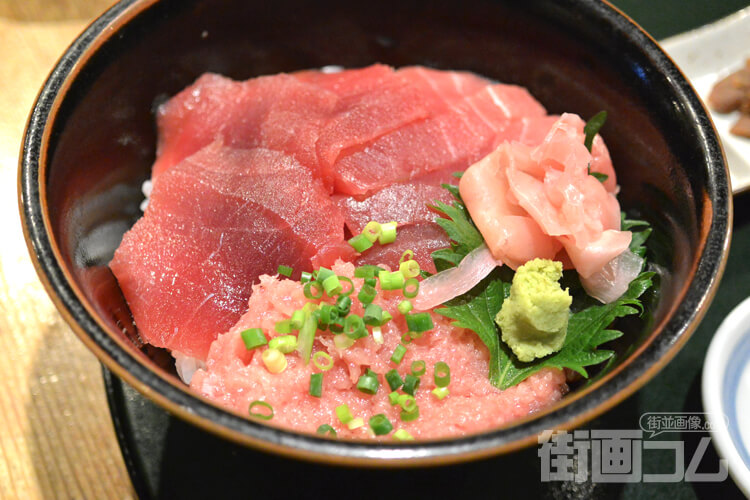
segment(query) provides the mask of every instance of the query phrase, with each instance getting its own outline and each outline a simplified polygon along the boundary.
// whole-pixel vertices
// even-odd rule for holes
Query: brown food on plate
[[[741,114],[739,118],[729,131],[733,134],[744,137],[750,138],[750,59],[747,59],[743,68],[729,75],[715,84],[708,98],[708,103],[713,110],[720,113],[727,113],[739,110]]]

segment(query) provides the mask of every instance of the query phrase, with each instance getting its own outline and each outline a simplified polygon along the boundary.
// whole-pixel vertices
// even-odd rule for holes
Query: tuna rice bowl
[[[237,81],[209,72],[161,105],[157,111],[158,149],[140,219],[125,235],[110,264],[144,342],[171,351],[179,375],[192,390],[230,411],[288,429],[340,439],[408,440],[453,437],[494,429],[555,404],[574,386],[584,384],[615,358],[606,344],[622,336],[615,322],[624,316],[638,317],[656,279],[645,258],[649,223],[628,217],[619,209],[617,175],[604,140],[597,134],[608,116],[551,115],[525,88],[488,80],[472,73],[413,66],[398,69],[378,64],[356,70],[331,67]]]

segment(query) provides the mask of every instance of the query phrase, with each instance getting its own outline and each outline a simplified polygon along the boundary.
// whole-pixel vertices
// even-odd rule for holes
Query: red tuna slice
[[[364,68],[356,69],[326,71],[316,70],[308,70],[293,73],[293,76],[304,82],[318,86],[343,98],[349,98],[372,91],[382,84],[384,80],[392,78],[394,71],[390,66],[375,64]]]
[[[380,85],[366,93],[345,98],[344,108],[321,129],[317,145],[317,153],[323,172],[333,174],[333,166],[340,154],[348,149],[358,148],[382,136],[416,121],[422,120],[447,108],[443,100],[433,92],[424,92],[423,85],[416,85],[409,79],[395,72],[390,78],[382,79]]]
[[[158,111],[159,144],[152,177],[155,181],[161,173],[215,140],[221,140],[228,146],[248,148],[261,146],[286,152],[311,169],[317,169],[317,157],[315,149],[319,129],[333,114],[339,100],[335,94],[287,75],[264,76],[243,82],[239,82],[213,74],[205,74],[162,106]]]
[[[110,266],[118,280],[144,341],[204,360],[215,336],[233,325],[245,309],[252,285],[261,274],[274,274],[280,264],[292,266],[296,271],[311,270],[323,253],[329,266],[338,256],[350,257],[351,251],[343,240],[343,220],[319,181],[295,160],[278,152],[261,149],[237,150],[212,144],[162,174],[153,191],[146,213],[124,237]]]
[[[398,74],[419,88],[422,92],[432,94],[436,99],[442,100],[447,106],[466,97],[471,96],[488,86],[491,82],[486,79],[472,73],[459,71],[443,71],[420,66],[400,68]]]
[[[417,179],[411,182],[394,184],[384,188],[372,195],[360,200],[353,196],[333,195],[332,200],[339,208],[350,231],[354,234],[360,233],[369,221],[387,222],[394,221],[398,222],[399,228],[409,224],[434,221],[437,214],[427,206],[432,205],[437,201],[449,203],[453,200],[452,195],[445,189],[440,186],[440,182],[450,182],[450,179],[442,179],[446,175],[436,176],[425,179]]]
[[[363,195],[394,183],[408,180],[432,171],[450,169],[460,171],[490,153],[499,139],[514,140],[521,127],[510,127],[513,121],[523,117],[517,113],[544,113],[543,108],[525,91],[519,91],[519,87],[497,84],[482,90],[476,95],[458,102],[445,112],[431,118],[415,122],[376,139],[360,149],[347,152],[336,162],[334,173],[334,188],[336,192],[353,195]],[[527,101],[525,105],[516,103],[523,96]]]
[[[434,263],[431,258],[431,254],[436,250],[449,247],[450,241],[444,230],[434,223],[430,222],[422,222],[405,226],[398,229],[398,234],[395,242],[384,245],[376,244],[360,256],[356,261],[357,265],[371,264],[376,265],[386,265],[392,269],[398,269],[399,261],[405,251],[410,250],[414,251],[414,258],[419,264],[421,269],[434,273],[435,269]]]

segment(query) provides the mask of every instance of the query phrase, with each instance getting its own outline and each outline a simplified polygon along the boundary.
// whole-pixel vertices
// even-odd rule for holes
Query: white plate
[[[725,318],[713,338],[708,350],[702,374],[702,386],[703,402],[711,428],[713,439],[718,452],[727,462],[730,473],[735,482],[745,495],[750,498],[750,296],[740,304]]]
[[[660,45],[672,58],[691,82],[701,98],[705,101],[713,85],[721,78],[742,67],[746,59],[750,57],[750,7],[714,23],[663,40]],[[710,112],[723,144],[729,166],[733,193],[750,189],[750,139],[738,137],[729,133],[729,129],[737,119],[738,113],[722,114]]]

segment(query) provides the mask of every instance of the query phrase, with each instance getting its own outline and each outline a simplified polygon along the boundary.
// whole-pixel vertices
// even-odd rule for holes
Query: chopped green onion
[[[395,439],[401,441],[405,441],[414,440],[414,438],[409,432],[404,429],[399,429],[394,432],[393,437]]]
[[[313,274],[308,272],[303,272],[301,273],[300,282],[303,283],[303,284],[313,280]]]
[[[406,322],[409,330],[415,332],[419,333],[427,331],[434,327],[432,319],[429,313],[425,312],[417,313],[406,315]]]
[[[404,275],[399,271],[392,272],[386,271],[381,271],[378,276],[379,282],[380,280],[380,285],[383,290],[398,290],[403,288],[405,281]]]
[[[418,416],[420,415],[419,408],[417,405],[414,410],[410,412],[403,410],[400,413],[400,417],[402,421],[411,421],[415,420],[420,417]]]
[[[289,354],[295,350],[297,346],[297,340],[296,336],[292,335],[286,335],[282,336],[276,337],[269,341],[269,349],[275,349],[285,354]]]
[[[256,400],[250,403],[248,410],[250,416],[264,420],[271,420],[274,415],[274,411],[272,406],[268,403],[260,400]],[[261,407],[263,410],[256,409]]]
[[[336,302],[336,308],[338,309],[340,317],[346,316],[350,312],[351,308],[352,301],[350,297],[346,295],[339,295]]]
[[[313,354],[312,359],[313,363],[319,370],[323,371],[327,371],[332,368],[334,363],[333,360],[329,354],[323,351],[318,351]],[[325,360],[321,363],[320,359]]]
[[[323,325],[327,325],[336,322],[339,318],[339,312],[337,308],[329,304],[325,303],[321,303],[318,311],[319,318],[319,322]]]
[[[416,410],[417,406],[416,400],[413,395],[405,394],[401,394],[398,398],[398,403],[402,410],[410,413]]]
[[[402,334],[401,339],[402,344],[406,345],[410,344],[412,340],[412,335],[411,337],[410,332],[405,332],[407,333]]]
[[[396,369],[392,369],[385,373],[385,378],[391,390],[395,391],[403,385],[403,380]]]
[[[383,310],[381,326],[385,324],[392,319],[393,319],[392,315],[386,310]]]
[[[327,424],[321,424],[316,431],[316,434],[325,436],[329,434],[334,437],[338,436],[336,431],[331,425]]]
[[[358,296],[359,301],[363,304],[368,304],[372,303],[377,293],[374,287],[366,284],[363,284],[359,291]]]
[[[448,387],[437,387],[431,391],[433,395],[439,399],[440,400],[444,399],[449,393],[449,391]]]
[[[414,254],[413,250],[409,249],[405,250],[399,260],[399,265],[404,264],[402,263],[406,262],[410,261],[414,259]]]
[[[417,339],[421,338],[424,334],[424,332],[419,332],[409,331],[411,332],[407,332],[407,333],[411,339]]]
[[[270,373],[278,374],[284,371],[287,366],[287,361],[285,355],[276,349],[266,349],[261,356],[262,361]]]
[[[340,422],[345,425],[352,421],[354,417],[352,415],[349,408],[347,404],[343,404],[335,408],[335,412]]]
[[[404,315],[408,314],[413,308],[413,306],[410,300],[404,300],[399,303],[397,307],[398,307],[399,312]]]
[[[336,334],[344,332],[343,331],[343,321],[340,317],[336,322],[329,324],[329,329],[332,333]]]
[[[376,326],[372,328],[372,334],[373,340],[377,343],[382,345],[384,343],[384,339],[382,331],[382,329],[380,326]]]
[[[362,338],[367,336],[367,330],[364,324],[362,317],[355,315],[350,315],[345,318],[344,324],[344,334],[351,339],[357,339]]]
[[[402,388],[403,392],[410,395],[414,396],[420,384],[421,380],[420,378],[410,373],[404,377],[404,384]]]
[[[320,267],[317,271],[316,280],[317,281],[322,284],[326,279],[332,276],[335,276],[335,273],[330,269],[324,267]]]
[[[322,394],[323,373],[315,373],[310,375],[309,394],[312,396],[320,398]]]
[[[447,387],[450,382],[450,368],[447,363],[441,361],[436,363],[434,369],[434,382],[437,387]]]
[[[424,375],[426,371],[426,364],[424,360],[416,360],[411,363],[411,372],[413,375],[418,377]]]
[[[372,278],[376,276],[379,272],[383,270],[381,267],[373,265],[364,265],[357,267],[354,271],[354,277],[359,278]]]
[[[283,276],[290,277],[293,272],[293,268],[288,266],[283,265],[279,265],[277,271],[278,274]]]
[[[364,284],[369,286],[375,288],[377,284],[377,278],[375,277],[367,277],[369,278],[364,278]]]
[[[328,296],[333,296],[338,294],[343,288],[337,275],[333,275],[325,279],[322,283],[323,288]]]
[[[377,240],[381,233],[381,224],[375,221],[369,221],[365,226],[362,233],[369,241],[374,243],[376,239]]]
[[[373,326],[378,326],[382,324],[383,309],[378,305],[370,303],[366,307],[364,313],[363,320],[365,324]]]
[[[396,240],[397,232],[397,222],[393,221],[381,224],[381,232],[379,236],[378,240],[381,245],[391,243]]]
[[[418,262],[414,260],[409,260],[400,264],[399,271],[403,274],[405,278],[414,278],[420,275],[420,267]]]
[[[361,233],[348,240],[348,242],[356,252],[362,253],[367,250],[373,246],[373,242],[369,240],[365,234],[361,234]]]
[[[372,395],[376,394],[379,387],[379,382],[376,374],[369,369],[368,368],[367,372],[359,377],[357,385],[357,389],[364,393]]]
[[[364,422],[363,418],[359,417],[355,418],[354,418],[346,424],[349,429],[352,430],[359,428],[364,426]]]
[[[339,293],[340,296],[347,296],[351,294],[354,290],[354,285],[351,279],[347,277],[343,276],[338,276],[339,281],[342,283],[342,289]],[[348,283],[349,287],[347,288],[343,288],[343,283]]]
[[[334,336],[334,344],[337,349],[342,350],[346,349],[350,347],[354,344],[355,340],[350,338],[343,334],[339,334]]]
[[[403,295],[408,298],[413,298],[417,296],[419,289],[419,285],[420,287],[419,281],[415,278],[410,278],[406,280],[403,289]]]
[[[301,329],[304,323],[306,316],[305,311],[301,310],[297,310],[293,312],[291,317],[290,324],[293,329],[297,330]]]
[[[399,393],[395,390],[388,394],[390,405],[394,405],[398,404]]]
[[[318,299],[322,298],[323,294],[323,288],[320,282],[316,281],[311,281],[304,284],[303,291],[305,298],[310,299]]]
[[[247,349],[250,350],[267,344],[267,340],[261,328],[251,328],[242,331],[240,335]]]
[[[368,422],[370,427],[375,434],[376,435],[385,435],[389,433],[393,430],[393,426],[386,416],[387,415],[380,413],[382,414],[377,414],[371,417]]]
[[[317,327],[317,322],[312,314],[307,314],[306,318],[297,338],[297,351],[299,352],[300,356],[305,364],[309,362]]]
[[[293,329],[291,324],[291,320],[283,320],[275,323],[274,328],[277,333],[283,334],[287,334],[291,333]]]
[[[390,359],[390,360],[396,364],[400,364],[403,358],[406,353],[406,347],[401,344],[399,344],[394,350]]]

